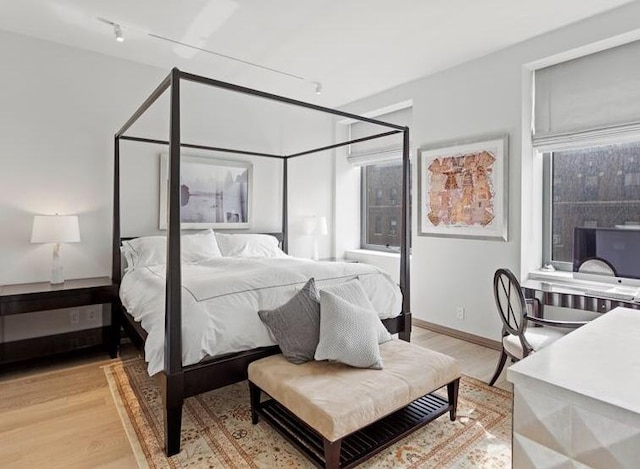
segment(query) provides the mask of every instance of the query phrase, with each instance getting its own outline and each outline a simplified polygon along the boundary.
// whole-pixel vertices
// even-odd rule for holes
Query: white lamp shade
[[[80,242],[80,237],[78,220],[78,216],[63,216],[55,215],[53,216],[34,216],[33,228],[31,238],[31,243],[69,243]]]
[[[316,225],[316,218],[314,217],[305,217],[303,220],[302,229],[304,234],[307,235],[312,235],[315,233]]]
[[[317,221],[316,225],[315,232],[318,235],[327,235],[328,233],[327,218],[324,216],[319,216],[321,217],[317,217]]]

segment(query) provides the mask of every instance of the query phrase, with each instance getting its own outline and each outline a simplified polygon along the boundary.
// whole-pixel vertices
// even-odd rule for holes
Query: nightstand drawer
[[[0,316],[29,313],[30,312],[49,310],[108,303],[112,302],[116,294],[115,288],[112,284],[92,286],[92,287],[81,286],[80,288],[68,288],[75,283],[69,280],[68,284],[59,289],[51,288],[45,291],[22,292],[5,295],[0,295]]]
[[[0,308],[1,315],[9,315],[54,309],[58,309],[81,306],[92,304],[92,300],[93,296],[90,291],[82,294],[66,295],[56,297],[55,302],[52,302],[51,298],[43,298],[23,299],[14,301],[2,302]]]

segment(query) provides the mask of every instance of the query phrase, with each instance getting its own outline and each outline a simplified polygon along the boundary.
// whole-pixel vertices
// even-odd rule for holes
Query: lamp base
[[[51,279],[50,284],[54,285],[65,283],[64,282],[63,268],[60,253],[61,248],[60,243],[56,243],[53,248],[53,259],[51,275]]]
[[[312,260],[317,261],[319,260],[318,245],[318,243],[317,236],[314,236],[313,245],[313,247]]]

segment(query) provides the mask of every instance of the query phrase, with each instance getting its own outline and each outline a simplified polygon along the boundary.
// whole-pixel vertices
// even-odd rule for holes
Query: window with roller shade
[[[575,227],[595,227],[640,229],[640,62],[634,59],[640,56],[640,42],[633,42],[535,71],[534,129],[533,140],[534,149],[543,154],[543,263],[552,263],[556,268],[572,270],[573,235]]]
[[[361,167],[362,194],[361,199],[361,247],[366,249],[385,250],[395,250],[400,244],[400,234],[402,190],[402,134],[391,136],[351,145],[348,158],[351,164]],[[364,122],[356,122],[350,125],[351,140],[386,132],[392,129]],[[375,116],[375,119],[409,127],[411,121],[411,107],[404,107],[395,111]]]

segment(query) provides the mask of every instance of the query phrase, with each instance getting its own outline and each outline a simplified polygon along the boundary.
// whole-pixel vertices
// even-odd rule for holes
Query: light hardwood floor
[[[120,420],[102,367],[110,362],[104,355],[93,355],[76,361],[65,360],[56,362],[52,365],[27,368],[12,372],[0,374],[0,468],[136,468],[136,463]],[[425,347],[451,355],[460,361],[464,374],[486,381],[492,376],[499,355],[497,351],[415,327],[412,336],[412,342]],[[503,373],[497,385],[510,390],[510,384],[505,381]],[[130,356],[135,353],[132,348],[124,348],[124,354]]]

